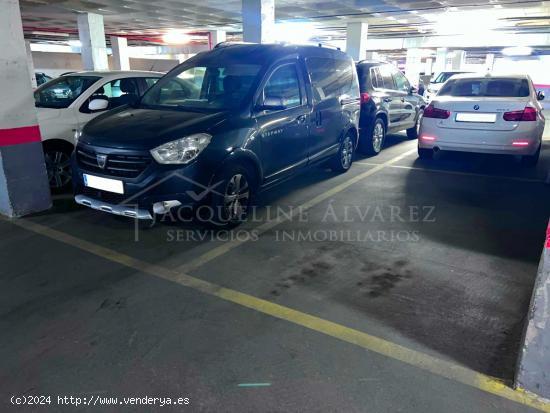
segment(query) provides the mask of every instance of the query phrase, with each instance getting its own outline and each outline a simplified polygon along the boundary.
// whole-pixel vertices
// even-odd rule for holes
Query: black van
[[[239,44],[223,44],[210,51],[199,54],[175,68],[148,90],[140,100],[97,117],[86,125],[79,139],[73,158],[75,200],[80,204],[107,212],[136,218],[151,219],[156,214],[164,214],[174,207],[199,205],[211,207],[210,219],[222,224],[235,224],[245,219],[252,193],[289,177],[311,165],[327,161],[335,171],[345,172],[350,168],[358,139],[360,97],[356,71],[352,59],[342,52],[324,47],[279,45]]]
[[[357,65],[361,95],[361,114],[360,123],[361,133],[359,149],[366,154],[376,155],[383,149],[386,134],[405,130],[409,139],[416,139],[418,134],[418,128],[426,103],[423,97],[418,94],[416,88],[410,85],[409,81],[399,69],[391,64],[377,61],[360,61]]]

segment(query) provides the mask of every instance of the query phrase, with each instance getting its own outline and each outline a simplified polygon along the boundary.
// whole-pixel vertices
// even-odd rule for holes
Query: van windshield
[[[527,79],[515,78],[494,78],[490,79],[484,78],[470,78],[466,79],[448,80],[437,96],[475,97],[528,97],[530,93],[529,84]]]
[[[176,71],[167,75],[148,90],[141,101],[141,105],[151,107],[196,110],[227,110],[239,106],[251,91],[252,86],[261,69],[261,65],[245,64],[230,64],[232,65],[208,66],[184,66],[181,71]]]

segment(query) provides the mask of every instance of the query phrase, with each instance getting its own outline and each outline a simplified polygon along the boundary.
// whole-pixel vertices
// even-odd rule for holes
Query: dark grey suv
[[[417,93],[416,88],[412,87],[406,77],[394,66],[387,63],[375,61],[360,61],[357,65],[361,96],[360,135],[359,148],[362,152],[376,156],[381,150],[384,144],[386,134],[406,130],[409,138],[413,139],[417,138],[419,122],[426,104],[424,98]]]

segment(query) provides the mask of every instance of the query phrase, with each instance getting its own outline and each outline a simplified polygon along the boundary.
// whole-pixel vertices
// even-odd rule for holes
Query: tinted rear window
[[[474,78],[472,79],[452,79],[447,82],[438,94],[440,96],[475,97],[527,97],[530,93],[528,79],[495,78],[491,79],[480,78],[478,79]]]

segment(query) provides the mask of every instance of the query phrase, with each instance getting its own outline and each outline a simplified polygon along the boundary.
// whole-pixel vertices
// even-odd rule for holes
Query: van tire
[[[334,172],[341,173],[347,172],[351,168],[355,151],[355,144],[354,137],[348,133],[341,142],[339,148],[338,152],[331,161],[330,167]]]
[[[381,151],[385,142],[386,134],[386,126],[384,121],[381,117],[377,117],[371,126],[367,130],[360,138],[360,151],[365,154],[374,156],[378,155]]]
[[[537,164],[540,156],[541,146],[540,144],[535,154],[531,155],[526,155],[522,156],[521,161],[522,166],[527,167],[535,167]]]
[[[210,210],[207,217],[201,216],[201,221],[205,218],[206,225],[221,228],[231,228],[237,226],[246,221],[254,190],[254,183],[253,174],[249,169],[242,165],[238,164],[230,164],[226,166],[214,176],[213,185],[221,181],[223,182],[211,194]]]
[[[407,136],[409,139],[414,140],[412,139],[417,139],[419,134],[419,130],[420,124],[424,111],[423,109],[420,109],[418,114],[417,117],[414,127],[410,128],[406,130]]]

